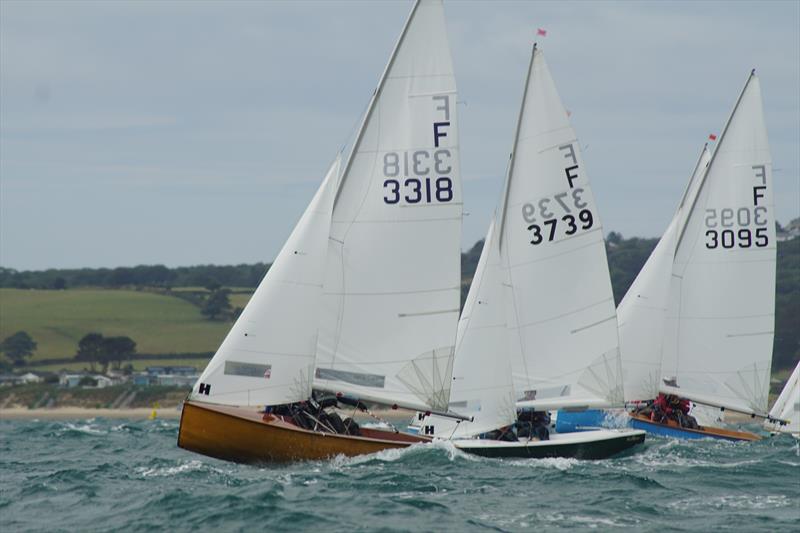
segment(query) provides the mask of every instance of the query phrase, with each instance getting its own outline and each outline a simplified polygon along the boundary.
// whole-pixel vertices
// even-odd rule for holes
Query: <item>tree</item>
[[[616,245],[620,244],[623,240],[623,239],[622,235],[618,232],[612,231],[607,235],[606,241],[611,244]]]
[[[52,287],[55,290],[62,290],[66,289],[67,285],[66,280],[62,277],[58,277],[54,279]]]
[[[229,313],[231,309],[231,305],[228,297],[229,291],[226,289],[218,289],[211,293],[207,299],[200,312],[211,320],[215,320],[222,315]]]
[[[94,371],[94,366],[96,362],[100,362],[102,357],[102,350],[104,341],[104,337],[98,333],[89,333],[80,339],[76,356],[76,360],[89,362],[91,366],[91,370]]]
[[[136,350],[136,344],[133,340],[126,336],[118,336],[116,337],[108,337],[103,339],[100,348],[103,355],[103,363],[113,362],[114,366],[119,370],[122,360],[130,357]]]
[[[19,331],[4,339],[0,345],[0,351],[4,352],[7,358],[16,366],[23,366],[25,363],[25,359],[29,358],[37,348],[37,344],[26,331]]]

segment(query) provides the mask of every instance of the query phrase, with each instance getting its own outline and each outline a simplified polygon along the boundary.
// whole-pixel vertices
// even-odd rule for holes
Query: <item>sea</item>
[[[569,459],[505,460],[469,456],[445,442],[387,451],[367,456],[257,467],[230,463],[191,453],[176,447],[178,421],[98,419],[81,420],[0,420],[0,531],[317,531],[570,531],[630,529],[636,531],[800,531],[800,447],[791,436],[780,436],[753,443],[733,443],[710,440],[689,442],[653,437],[633,452],[608,460],[584,461]]]

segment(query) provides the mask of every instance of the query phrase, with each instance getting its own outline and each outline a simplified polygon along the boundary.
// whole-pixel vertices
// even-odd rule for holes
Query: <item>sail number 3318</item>
[[[441,113],[441,119],[432,122],[433,149],[427,150],[423,149],[410,151],[392,151],[384,153],[382,163],[384,180],[383,185],[383,200],[385,204],[394,205],[402,202],[406,204],[419,204],[444,203],[452,201],[454,197],[453,183],[451,175],[453,170],[451,149],[439,147],[442,139],[447,138],[450,127],[450,95],[434,95],[432,99],[435,113]]]

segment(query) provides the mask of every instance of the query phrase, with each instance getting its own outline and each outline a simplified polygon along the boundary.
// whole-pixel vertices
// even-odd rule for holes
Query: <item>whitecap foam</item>
[[[522,460],[515,460],[514,465],[526,466],[538,468],[550,468],[562,471],[566,471],[579,464],[579,460],[575,458],[552,457],[550,458],[534,458]]]
[[[680,509],[695,508],[704,508],[709,507],[715,509],[750,509],[755,510],[772,509],[786,507],[793,505],[794,501],[790,498],[781,494],[776,495],[727,495],[714,497],[696,498],[685,499],[669,503],[667,507]]]
[[[134,470],[143,477],[167,477],[179,475],[188,472],[202,470],[207,470],[218,473],[224,473],[220,470],[206,465],[200,460],[192,460],[175,466],[163,467],[154,467],[150,468],[146,467],[138,467]]]
[[[98,428],[92,426],[91,423],[94,419],[89,419],[87,424],[80,424],[80,425],[69,422],[64,423],[64,429],[88,434],[97,435],[102,435],[107,434],[107,431],[102,430]]]

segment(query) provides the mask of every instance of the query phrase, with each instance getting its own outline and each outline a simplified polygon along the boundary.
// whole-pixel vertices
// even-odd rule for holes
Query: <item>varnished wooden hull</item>
[[[361,428],[361,436],[338,435],[305,430],[274,417],[266,416],[251,410],[187,401],[183,405],[177,446],[197,453],[225,460],[244,463],[261,463],[327,459],[338,455],[353,456],[373,453],[386,449],[407,447],[416,442],[429,442],[428,438],[387,431]]]
[[[629,413],[631,420],[631,425],[635,428],[644,430],[652,434],[683,439],[689,439],[712,438],[733,441],[752,441],[761,440],[761,437],[753,433],[706,426],[695,429],[681,427],[675,422],[671,420],[667,423],[659,423],[652,421],[645,416]]]

